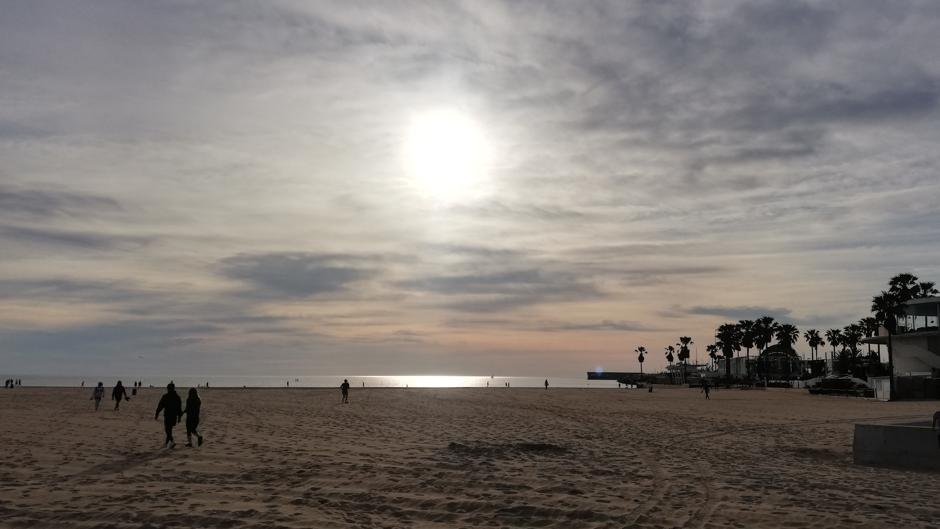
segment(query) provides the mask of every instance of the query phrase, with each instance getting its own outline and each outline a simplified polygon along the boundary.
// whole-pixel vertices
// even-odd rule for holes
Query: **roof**
[[[910,300],[904,303],[904,311],[907,315],[914,316],[935,316],[940,315],[940,297],[934,296],[935,297],[918,298]]]

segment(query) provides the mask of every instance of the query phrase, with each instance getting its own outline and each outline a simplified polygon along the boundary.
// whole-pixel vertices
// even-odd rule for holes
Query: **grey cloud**
[[[0,185],[0,215],[20,215],[39,218],[43,217],[67,215],[72,216],[86,215],[101,212],[113,212],[122,210],[121,205],[114,199],[109,197],[64,191],[52,190],[23,189]]]
[[[0,298],[17,298],[37,300],[101,303],[121,303],[136,299],[142,295],[141,291],[126,284],[115,282],[76,280],[64,278],[51,278],[47,279],[32,279],[14,280],[0,279]]]
[[[219,264],[219,269],[224,276],[246,283],[253,289],[248,293],[265,297],[276,297],[299,298],[339,292],[348,288],[352,283],[373,277],[377,271],[363,264],[365,257],[339,254],[294,253],[241,254],[223,259]]]
[[[10,242],[33,246],[68,248],[86,250],[122,250],[137,249],[150,243],[154,238],[142,236],[135,236],[94,232],[25,227],[21,226],[6,226],[0,225],[0,239],[5,239]]]
[[[542,322],[537,325],[537,329],[541,331],[552,332],[581,331],[604,332],[645,331],[655,331],[663,329],[654,328],[639,322],[620,320],[603,320],[599,322],[587,323],[561,322]]]
[[[682,313],[690,315],[699,315],[718,316],[734,320],[749,319],[754,319],[763,316],[770,316],[780,320],[785,320],[791,317],[791,310],[785,308],[757,306],[694,306],[680,310]]]
[[[17,141],[26,140],[44,137],[48,133],[38,127],[10,120],[6,120],[0,117],[0,140],[10,140]]]
[[[223,328],[218,325],[174,319],[157,319],[153,320],[133,320],[40,330],[21,331],[15,330],[0,330],[5,350],[13,354],[38,354],[79,356],[110,354],[134,355],[145,352],[149,353],[164,349],[190,345],[195,342],[223,332]]]
[[[826,289],[871,291],[862,280],[891,267],[899,251],[914,265],[936,263],[936,144],[940,85],[935,51],[940,11],[932,2],[649,1],[638,2],[358,3],[199,4],[182,9],[157,3],[13,3],[0,18],[0,94],[13,104],[0,108],[0,241],[6,265],[0,293],[23,299],[113,304],[123,315],[188,317],[215,327],[179,336],[206,358],[215,353],[199,339],[235,330],[273,344],[283,329],[301,351],[307,327],[342,326],[342,334],[380,340],[387,329],[411,328],[411,317],[465,316],[481,329],[605,332],[628,331],[637,322],[561,316],[572,300],[600,315],[597,299],[624,308],[624,315],[707,298],[711,304],[676,310],[671,316],[704,323],[707,316],[738,319],[772,311],[793,321],[834,320],[827,315],[798,318],[782,308],[735,306],[703,294],[713,276],[730,276],[746,265],[776,274],[857,270],[809,297],[796,313],[811,314],[814,302],[837,314],[849,314],[852,303]],[[461,108],[481,123],[499,150],[492,177],[494,198],[434,208],[416,197],[399,177],[398,143],[408,114],[437,106]],[[16,283],[10,278],[31,276],[32,257],[72,274],[72,257],[88,250],[106,253],[118,270],[139,271],[142,281],[83,281],[83,260],[70,279]],[[315,314],[302,322],[259,315],[252,308],[328,300],[334,315]],[[154,268],[169,262],[184,285],[152,285]],[[356,254],[364,249],[412,249],[413,262]],[[173,324],[133,325],[141,336],[173,336]],[[206,284],[206,262],[214,273],[236,287],[221,293]],[[437,362],[474,362],[476,355],[439,355]],[[766,287],[741,274],[757,300]],[[247,365],[254,349],[235,339],[225,345],[244,350]],[[641,288],[668,282],[674,289]]]
[[[596,298],[603,295],[593,284],[570,273],[530,269],[522,269],[493,272],[430,277],[400,282],[399,286],[405,289],[442,295],[448,301],[442,301],[439,305],[454,310],[468,312],[484,312],[509,310],[525,306],[551,302],[565,302]]]

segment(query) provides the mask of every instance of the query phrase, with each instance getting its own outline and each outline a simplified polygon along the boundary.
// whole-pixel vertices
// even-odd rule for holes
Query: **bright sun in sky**
[[[410,123],[405,144],[405,162],[407,172],[420,193],[441,202],[451,203],[471,199],[484,191],[488,167],[491,161],[491,149],[482,130],[469,116],[454,110],[438,110],[415,116]]]

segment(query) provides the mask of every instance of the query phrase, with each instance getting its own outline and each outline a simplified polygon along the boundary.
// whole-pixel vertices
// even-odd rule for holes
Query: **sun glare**
[[[452,110],[440,110],[416,116],[410,124],[405,145],[405,163],[407,172],[420,193],[441,202],[452,202],[472,199],[485,191],[486,172],[490,163],[491,150],[480,127],[466,115]]]

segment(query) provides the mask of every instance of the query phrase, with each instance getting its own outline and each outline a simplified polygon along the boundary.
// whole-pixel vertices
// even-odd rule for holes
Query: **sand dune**
[[[708,402],[694,389],[659,389],[655,391],[560,389],[352,389],[350,405],[340,405],[338,389],[203,390],[204,447],[161,450],[162,423],[152,419],[161,390],[148,389],[114,413],[109,407],[94,413],[89,390],[27,389],[0,391],[0,527],[124,528],[139,527],[325,528],[340,527],[650,527],[929,528],[940,524],[940,482],[935,474],[857,467],[850,462],[853,422],[928,417],[940,404],[927,402],[882,403],[844,398],[813,397],[797,390],[717,391]],[[177,430],[177,442],[185,439],[182,424]]]

